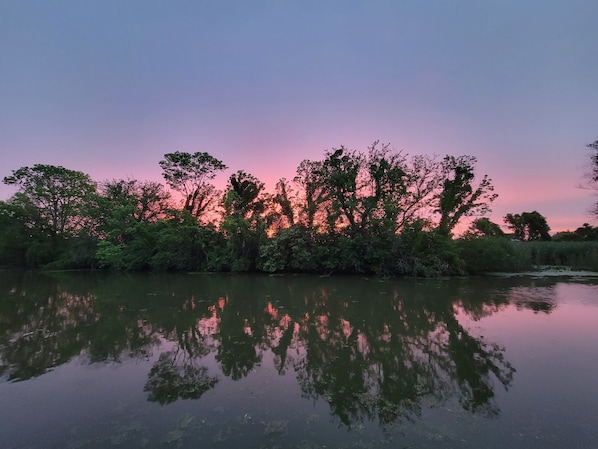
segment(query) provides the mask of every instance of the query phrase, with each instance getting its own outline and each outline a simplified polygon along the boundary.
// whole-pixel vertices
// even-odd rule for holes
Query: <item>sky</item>
[[[477,157],[476,173],[490,176],[499,196],[489,217],[500,225],[505,214],[536,210],[546,217],[553,231],[572,230],[586,222],[598,225],[589,212],[598,199],[594,191],[579,188],[588,169],[590,152],[585,145],[598,139],[598,2],[594,0],[333,0],[271,1],[136,0],[0,0],[0,178],[21,167],[38,163],[57,165],[89,174],[95,180],[130,178],[163,182],[159,161],[170,151],[207,152],[230,167],[215,182],[223,186],[228,176],[240,169],[257,176],[270,192],[280,177],[292,178],[302,159],[322,160],[325,151],[343,146],[364,152],[376,139],[405,154],[470,155]],[[15,191],[13,187],[0,184],[0,199],[7,200]]]

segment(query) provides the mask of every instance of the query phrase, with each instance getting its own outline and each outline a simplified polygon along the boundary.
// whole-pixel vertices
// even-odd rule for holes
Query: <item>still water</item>
[[[4,448],[464,448],[598,448],[598,278],[482,278],[425,280],[343,277],[225,275],[123,275],[84,273],[24,273],[0,271],[0,446]]]

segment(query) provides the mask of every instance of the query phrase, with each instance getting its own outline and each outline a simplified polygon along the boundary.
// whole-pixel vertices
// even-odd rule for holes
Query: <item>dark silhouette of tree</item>
[[[170,201],[171,197],[162,184],[151,181],[141,181],[133,179],[117,179],[109,181],[104,181],[100,186],[100,192],[102,196],[108,203],[107,207],[121,210],[120,215],[127,215],[133,220],[139,222],[153,222],[161,218],[165,218],[167,210],[170,208]]]
[[[598,140],[596,140],[596,141],[587,145],[586,146],[595,152],[592,154],[590,159],[591,161],[591,180],[594,182],[598,183]]]
[[[551,238],[550,233],[549,235],[550,228],[547,223],[546,218],[536,211],[531,212],[524,212],[521,214],[507,214],[504,218],[504,220],[507,225],[513,232],[513,237],[518,240],[550,240]]]
[[[248,271],[256,268],[261,244],[266,241],[266,229],[268,225],[265,214],[266,210],[266,199],[262,194],[265,185],[252,175],[248,174],[243,171],[239,171],[230,177],[228,187],[223,199],[224,215],[220,228],[226,236],[228,256],[230,263],[230,270],[235,271]]]
[[[594,152],[590,156],[590,170],[589,172],[590,184],[594,189],[598,190],[598,140],[585,146]],[[598,201],[593,208],[592,213],[598,218]]]
[[[474,215],[481,215],[490,211],[490,204],[499,196],[493,192],[495,188],[486,174],[475,189],[473,185],[475,177],[474,169],[477,159],[472,156],[461,156],[456,158],[452,156],[446,156],[442,164],[442,169],[444,180],[441,192],[437,196],[437,211],[440,215],[440,221],[438,225],[438,232],[443,235],[449,235],[462,217]]]
[[[205,219],[205,215],[218,200],[220,194],[209,181],[213,180],[218,172],[226,170],[227,166],[217,159],[205,152],[190,153],[178,151],[174,153],[167,153],[159,163],[163,171],[163,176],[169,186],[183,195],[185,199],[184,208],[192,215],[199,218]]]
[[[300,197],[298,206],[300,223],[304,225],[307,229],[318,229],[325,225],[326,220],[321,211],[323,206],[328,203],[329,195],[322,182],[321,176],[322,170],[322,161],[316,161],[304,160],[299,164],[293,181],[300,189]]]
[[[483,217],[474,220],[465,235],[465,237],[469,238],[490,237],[497,237],[504,236],[504,232],[502,230],[499,225],[491,221],[487,217]]]
[[[296,202],[293,196],[293,189],[291,185],[285,178],[281,178],[277,183],[275,187],[275,192],[272,198],[272,203],[274,210],[272,214],[272,220],[275,232],[281,229],[287,228],[295,225],[296,219],[295,204]]]

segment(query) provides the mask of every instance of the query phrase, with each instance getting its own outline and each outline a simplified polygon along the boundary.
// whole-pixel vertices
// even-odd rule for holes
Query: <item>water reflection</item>
[[[6,273],[0,282],[0,373],[7,381],[26,381],[82,355],[89,364],[155,359],[143,388],[149,401],[166,404],[182,399],[199,400],[209,390],[218,388],[221,377],[237,380],[253,375],[259,376],[259,367],[271,359],[279,376],[294,376],[305,399],[327,401],[332,414],[347,427],[364,420],[377,421],[383,425],[420,416],[422,408],[456,399],[465,411],[492,417],[500,412],[494,399],[497,387],[509,389],[516,369],[505,359],[503,347],[471,332],[458,318],[463,315],[477,321],[512,304],[549,314],[556,306],[550,287],[498,285],[495,289],[485,289],[483,298],[473,281],[387,281],[344,278],[222,276],[113,276],[82,274],[49,276]]]

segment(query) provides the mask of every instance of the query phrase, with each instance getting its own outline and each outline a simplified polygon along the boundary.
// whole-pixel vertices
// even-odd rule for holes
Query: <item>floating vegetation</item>
[[[196,433],[195,431],[199,429],[201,422],[199,425],[195,425],[196,422],[195,417],[189,414],[185,414],[179,421],[174,429],[168,432],[166,436],[162,441],[168,444],[172,445],[176,444],[177,448],[181,446],[184,438]]]
[[[117,426],[116,430],[109,437],[111,445],[120,445],[133,439],[143,430],[141,423],[136,420]]]
[[[265,423],[264,435],[285,435],[288,431],[288,421],[280,420],[270,421]]]
[[[175,443],[179,444],[183,438],[184,434],[183,430],[179,428],[177,428],[169,432],[164,441],[168,444],[172,444]]]
[[[212,439],[213,443],[220,443],[228,441],[234,433],[236,433],[237,427],[228,426],[227,427],[222,429],[216,433]]]

